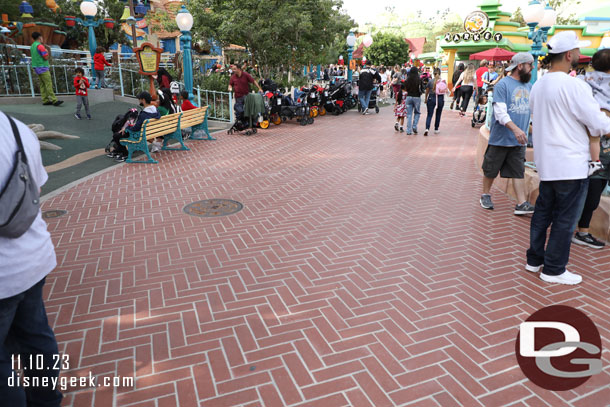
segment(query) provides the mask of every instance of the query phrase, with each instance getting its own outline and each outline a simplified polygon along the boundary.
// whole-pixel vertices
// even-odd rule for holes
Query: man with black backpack
[[[0,245],[0,405],[15,407],[38,406],[60,407],[62,394],[50,384],[57,381],[61,359],[53,331],[49,325],[42,292],[46,277],[57,265],[53,244],[39,206],[39,189],[47,180],[48,176],[42,164],[39,142],[35,134],[24,124],[0,113],[0,135],[3,147],[0,152]],[[35,386],[22,387],[20,378],[27,378],[30,384],[41,383]],[[22,368],[23,373],[18,377],[16,372]]]
[[[381,77],[379,73],[374,69],[370,65],[370,61],[363,62],[363,68],[360,73],[359,78],[358,85],[359,87],[358,96],[360,103],[363,116],[368,113],[368,108],[372,91],[374,86],[374,81],[381,82]]]

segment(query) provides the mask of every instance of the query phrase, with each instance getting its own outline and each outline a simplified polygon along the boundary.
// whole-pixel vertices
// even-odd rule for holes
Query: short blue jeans
[[[530,229],[530,247],[527,251],[527,263],[532,266],[544,265],[543,273],[549,275],[559,275],[564,272],[569,259],[572,236],[577,222],[581,214],[589,183],[589,179],[580,179],[576,180],[550,181],[540,181],[539,194],[535,204],[535,210],[531,220]],[[546,242],[547,230],[550,225],[551,227],[548,243]]]
[[[24,369],[24,375],[30,378],[40,377],[58,378],[59,370],[54,369],[57,364],[58,346],[53,332],[48,323],[47,316],[42,297],[42,290],[46,279],[42,280],[29,289],[17,295],[0,300],[0,405],[14,407],[59,407],[62,399],[62,393],[51,386],[45,387],[22,387],[13,385],[18,381],[14,375],[13,362],[20,355],[21,365]],[[35,362],[40,357],[42,369],[36,370],[36,363],[30,366],[30,354]]]

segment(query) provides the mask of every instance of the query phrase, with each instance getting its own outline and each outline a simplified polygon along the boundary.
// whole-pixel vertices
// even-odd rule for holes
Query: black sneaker
[[[577,233],[572,237],[572,242],[580,245],[587,246],[594,249],[601,249],[605,247],[605,243],[599,240],[594,237],[589,233],[583,236]]]
[[[525,215],[534,213],[534,211],[535,207],[528,202],[527,201],[519,205],[516,205],[514,212],[515,215]]]
[[[53,102],[49,102],[51,101],[43,103],[43,106],[53,105]]]
[[[114,161],[118,162],[122,162],[126,161],[127,157],[128,156],[120,155],[115,155],[114,160]]]
[[[64,103],[64,101],[58,100],[52,104],[55,106],[59,106]]]
[[[75,113],[74,116],[76,119],[80,120],[82,119],[80,115],[81,114]]]
[[[414,135],[417,135],[418,134],[417,129],[413,129],[412,131]]]
[[[491,198],[492,197],[488,194],[482,194],[480,200],[480,205],[485,209],[493,210],[494,208]]]
[[[394,127],[395,131],[399,131],[399,124],[397,123],[396,122]]]

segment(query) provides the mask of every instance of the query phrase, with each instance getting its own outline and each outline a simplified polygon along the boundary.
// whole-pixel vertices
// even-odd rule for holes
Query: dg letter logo
[[[521,323],[515,349],[519,365],[525,375],[538,386],[551,391],[563,391],[573,389],[581,385],[594,375],[602,371],[601,355],[602,351],[600,334],[592,320],[582,312],[572,307],[558,305],[544,308],[531,315],[525,322]]]

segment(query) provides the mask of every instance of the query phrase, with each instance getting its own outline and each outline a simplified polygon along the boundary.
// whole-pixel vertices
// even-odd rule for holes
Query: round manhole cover
[[[240,211],[244,207],[241,203],[233,200],[225,199],[210,199],[208,200],[196,201],[184,207],[184,212],[192,216],[207,217],[213,217],[229,215]]]
[[[45,219],[57,218],[66,214],[67,214],[67,211],[65,210],[48,210],[42,212],[42,218]]]

